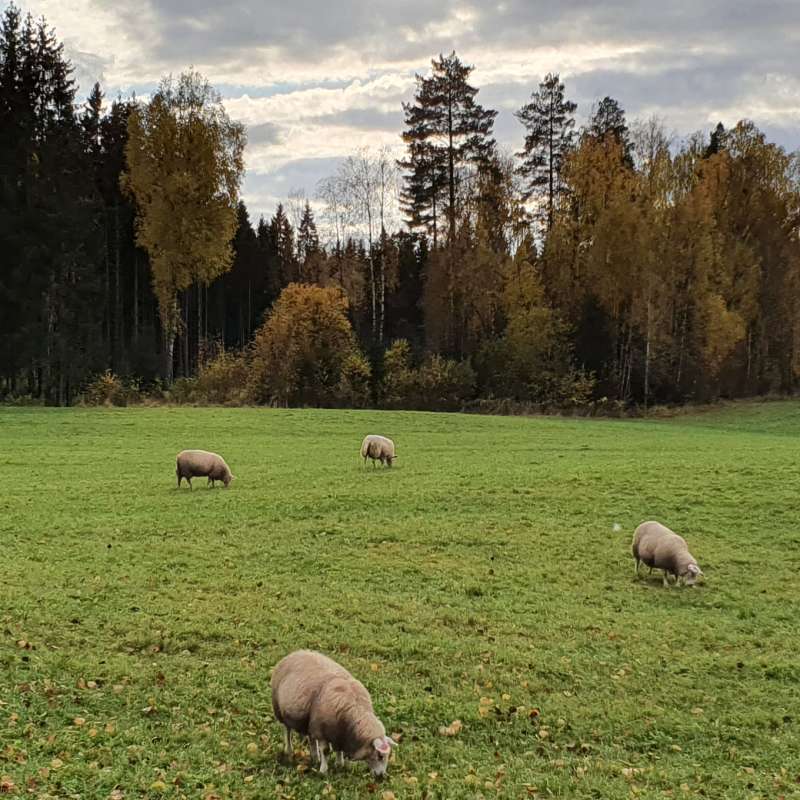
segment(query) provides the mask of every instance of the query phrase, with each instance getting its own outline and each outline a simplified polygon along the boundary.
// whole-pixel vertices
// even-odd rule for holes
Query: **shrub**
[[[409,342],[403,338],[393,342],[383,355],[383,379],[381,389],[382,405],[389,408],[401,408],[407,405],[411,400],[414,384],[414,373],[411,367],[411,352]]]
[[[417,368],[412,368],[410,346],[406,340],[396,340],[384,354],[384,372],[382,388],[382,401],[384,406],[392,408],[408,408],[428,410],[458,410],[474,395],[476,379],[475,372],[469,364],[433,355]]]
[[[345,407],[352,408],[363,408],[370,404],[370,381],[372,372],[369,362],[361,352],[352,352],[345,360],[342,366],[341,376],[337,394],[339,403]]]
[[[465,402],[474,396],[476,380],[475,372],[467,361],[460,362],[434,355],[418,368],[414,383],[415,400],[414,407],[419,409],[438,410],[460,410]]]
[[[246,398],[248,375],[248,366],[244,353],[234,353],[222,350],[217,355],[206,362],[201,366],[192,389],[195,399],[204,402],[218,404],[241,404],[245,402]]]
[[[350,322],[347,316],[348,300],[339,288],[293,283],[284,288],[267,320],[256,333],[248,382],[248,395],[253,401],[284,406],[309,405],[313,406],[336,405],[341,393],[357,390],[349,381],[359,382],[363,377],[363,364],[358,363],[359,358],[363,359],[357,347]]]
[[[141,396],[138,382],[134,380],[125,380],[108,370],[91,380],[84,390],[82,400],[85,405],[96,406],[126,406],[131,403],[140,402]]]

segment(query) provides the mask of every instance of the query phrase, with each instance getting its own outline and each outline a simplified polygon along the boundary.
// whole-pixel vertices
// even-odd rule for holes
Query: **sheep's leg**
[[[341,750],[337,756],[337,763],[339,767],[343,767],[345,764],[345,758],[344,754]]]
[[[662,584],[665,588],[669,588],[670,584],[668,578],[668,571],[664,569],[663,574]]]
[[[175,473],[177,474],[177,488],[180,489],[181,485],[182,478],[180,474],[179,473]]]
[[[323,740],[317,740],[317,745],[320,765],[319,768],[319,772],[322,774],[326,774],[328,771],[328,766],[327,761],[325,755],[325,750],[327,743]]]
[[[639,578],[639,569],[640,561],[637,557],[635,560],[635,576]]]
[[[191,490],[193,491],[193,489],[190,476],[186,478],[188,484],[189,484]]]
[[[291,738],[291,731],[288,726],[284,726],[284,751],[287,755],[292,756]]]
[[[309,733],[308,737],[309,749],[309,753],[310,761],[312,765],[318,760],[318,744]]]

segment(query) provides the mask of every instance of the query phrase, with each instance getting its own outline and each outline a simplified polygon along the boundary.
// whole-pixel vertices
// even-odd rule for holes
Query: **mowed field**
[[[410,413],[205,408],[0,410],[0,790],[13,796],[96,798],[596,798],[639,797],[774,798],[800,795],[800,404],[776,401],[660,421],[597,421]],[[320,649],[341,662],[366,684],[388,732],[400,741],[385,781],[375,785],[364,764],[349,764],[320,776],[299,741],[293,763],[281,758],[282,731],[271,715],[269,670],[280,657],[301,646]],[[663,589],[660,574],[635,580],[629,542],[636,524],[655,517],[686,537],[707,578],[697,589]],[[236,477],[230,489],[176,488],[174,456],[181,448],[205,448],[223,453]],[[394,437],[399,456],[394,469],[363,468],[357,452],[365,432]]]

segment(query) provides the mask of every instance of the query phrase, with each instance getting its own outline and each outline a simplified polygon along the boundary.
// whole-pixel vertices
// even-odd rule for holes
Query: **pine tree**
[[[518,156],[523,160],[518,172],[528,181],[523,194],[523,200],[535,199],[538,205],[546,207],[546,231],[552,229],[556,199],[562,188],[561,173],[565,157],[573,145],[576,104],[564,99],[565,88],[558,75],[550,73],[540,84],[538,90],[532,94],[531,100],[515,114],[526,129],[524,148]]]
[[[497,112],[485,109],[474,100],[479,90],[467,83],[473,67],[464,65],[454,52],[432,62],[431,77],[416,76],[417,86],[414,104],[403,104],[406,129],[402,135],[408,149],[408,157],[398,163],[407,172],[402,200],[410,226],[424,226],[437,238],[439,209],[443,206],[448,225],[448,242],[453,243],[456,235],[456,222],[459,215],[458,196],[464,168],[482,161],[493,151],[495,144],[491,134]]]
[[[633,147],[630,137],[624,110],[620,105],[618,101],[606,95],[600,102],[594,110],[588,130],[590,136],[599,141],[603,141],[607,136],[611,136],[621,148],[624,163],[629,167],[633,168],[633,159],[632,155]]]

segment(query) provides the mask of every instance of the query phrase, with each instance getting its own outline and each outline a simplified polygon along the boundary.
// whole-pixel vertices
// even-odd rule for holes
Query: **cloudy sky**
[[[45,16],[65,45],[84,94],[99,79],[109,99],[119,93],[149,94],[161,75],[194,66],[222,93],[229,113],[249,128],[244,196],[253,217],[272,214],[276,202],[298,188],[313,196],[318,179],[334,172],[338,159],[364,144],[400,147],[401,101],[412,99],[415,72],[426,72],[432,56],[455,49],[466,62],[476,65],[471,81],[480,88],[479,101],[500,111],[495,128],[498,140],[509,149],[519,149],[523,131],[513,115],[548,71],[559,72],[583,120],[595,102],[608,93],[619,100],[631,118],[659,115],[677,136],[750,117],[774,140],[792,150],[800,146],[800,0],[608,0],[599,3],[588,0],[502,0],[495,2],[408,0],[160,0],[16,0],[24,10]]]

